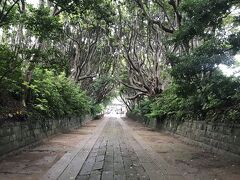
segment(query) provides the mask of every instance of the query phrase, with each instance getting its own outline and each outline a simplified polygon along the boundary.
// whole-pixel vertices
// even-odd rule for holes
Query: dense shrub
[[[79,85],[73,82],[73,81],[66,77],[64,73],[58,74],[60,75],[55,75],[53,71],[45,69],[35,68],[33,75],[33,81],[29,84],[24,84],[31,89],[32,93],[32,97],[30,105],[35,111],[39,112],[44,115],[50,117],[56,117],[77,116],[81,116],[85,114],[90,113],[89,111],[91,107],[90,98],[86,96],[85,92],[80,89]]]
[[[240,83],[239,78],[233,77],[228,77],[224,76],[221,72],[217,71],[208,79],[203,79],[195,84],[189,84],[189,86],[197,86],[196,84],[201,84],[196,89],[192,88],[190,93],[190,87],[186,88],[188,84],[186,83],[182,84],[172,83],[167,90],[166,90],[159,96],[150,101],[148,100],[142,100],[137,107],[133,112],[142,116],[164,120],[170,119],[178,121],[191,120],[211,121],[224,122],[239,122],[240,118],[240,114],[239,110],[240,104]]]

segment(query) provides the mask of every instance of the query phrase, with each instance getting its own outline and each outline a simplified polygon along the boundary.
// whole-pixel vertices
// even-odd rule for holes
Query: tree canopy
[[[0,4],[0,107],[0,118],[9,118],[9,114],[16,116],[31,116],[35,114],[45,117],[54,117],[77,116],[93,112],[97,113],[115,96],[120,96],[130,111],[141,114],[147,118],[159,118],[163,120],[170,118],[180,120],[187,118],[202,120],[237,121],[240,115],[239,108],[240,103],[239,78],[235,76],[229,77],[225,76],[219,68],[221,64],[232,66],[237,65],[233,57],[240,51],[240,28],[239,0],[135,0],[131,1],[123,0],[39,0],[38,6],[34,6],[23,0],[2,0]]]

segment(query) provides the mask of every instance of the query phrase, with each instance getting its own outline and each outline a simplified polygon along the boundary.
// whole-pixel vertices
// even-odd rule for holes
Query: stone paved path
[[[184,143],[179,139],[163,132],[153,131],[149,128],[145,127],[140,123],[127,118],[111,117],[106,117],[98,121],[93,121],[89,122],[82,128],[52,137],[40,145],[31,149],[26,149],[21,153],[6,158],[0,162],[0,180],[34,180],[45,179],[49,180],[92,179],[100,179],[104,180],[113,179],[140,179],[163,180],[179,180],[183,179],[192,180],[240,180],[240,162],[234,155],[233,157],[221,154],[214,154],[198,147],[191,146]]]
[[[145,180],[150,179],[139,159],[136,153],[132,147],[126,134],[118,120],[119,119],[110,119],[104,129],[102,133],[95,144],[83,166],[76,179],[80,180],[89,179],[96,180],[101,179],[105,180],[120,179],[118,180],[125,179],[140,179]]]
[[[144,142],[141,138],[130,129],[121,118],[109,117],[102,122],[97,130],[91,138],[90,138],[78,148],[67,154],[60,159],[48,172],[42,179],[52,179],[66,180],[70,179],[83,180],[136,180],[166,180],[170,179],[172,180],[176,179],[180,180],[185,178],[173,167],[169,167],[164,160],[156,157],[156,153],[148,146]]]

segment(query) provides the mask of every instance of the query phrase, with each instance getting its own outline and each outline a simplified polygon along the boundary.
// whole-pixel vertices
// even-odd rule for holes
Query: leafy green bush
[[[153,99],[144,99],[139,102],[132,111],[131,113],[143,117],[147,120],[149,118],[156,118],[160,120],[175,120],[180,122],[186,120],[216,121],[219,122],[239,122],[240,116],[239,108],[240,106],[240,82],[239,78],[233,77],[227,77],[218,71],[215,71],[210,78],[199,79],[193,82],[177,83],[172,83],[167,90],[157,97]],[[191,86],[197,87],[191,89]]]
[[[59,75],[55,75],[53,71],[45,69],[35,68],[33,75],[33,80],[31,84],[24,84],[31,89],[32,93],[32,98],[30,104],[35,111],[39,112],[45,116],[50,117],[82,116],[88,113],[91,106],[90,102],[90,98],[86,96],[85,92],[80,89],[79,85],[75,83],[71,80],[66,77],[64,73],[62,73]]]
[[[151,112],[148,116],[155,118],[163,118],[161,119],[169,118],[181,121],[185,119],[203,120],[210,121],[219,121],[223,122],[230,121],[239,121],[240,115],[239,111],[240,101],[240,82],[238,78],[232,77],[227,77],[218,72],[215,72],[210,79],[203,79],[202,82],[198,82],[200,85],[195,89],[192,88],[192,92],[188,94],[187,84],[172,84],[169,89],[164,92],[151,103]],[[193,86],[190,83],[189,86]]]
[[[103,113],[104,107],[102,104],[95,104],[93,103],[91,107],[91,115],[94,117],[101,113],[102,111]]]
[[[145,98],[141,100],[138,103],[133,109],[131,113],[127,113],[130,114],[131,114],[137,117],[138,119],[138,120],[142,121],[146,124],[149,124],[150,120],[151,117],[149,115],[151,111],[151,108],[152,100],[149,99],[149,98]]]

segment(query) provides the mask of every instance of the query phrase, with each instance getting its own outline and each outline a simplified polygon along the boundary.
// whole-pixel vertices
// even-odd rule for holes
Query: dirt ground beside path
[[[154,131],[146,127],[140,123],[129,119],[124,118],[125,122],[156,152],[167,162],[171,165],[175,167],[181,171],[186,179],[195,180],[240,180],[240,160],[233,157],[226,156],[218,154],[214,154],[208,151],[183,143],[180,138],[175,137],[163,132]]]
[[[102,120],[96,120],[94,121],[89,121],[85,125],[78,129],[67,132],[68,133],[59,134],[44,140],[41,144],[34,148],[30,149],[25,149],[17,155],[9,156],[0,161],[0,180],[35,180],[40,178],[44,174],[68,151],[73,149],[83,140],[89,136],[93,133],[95,129]]]

